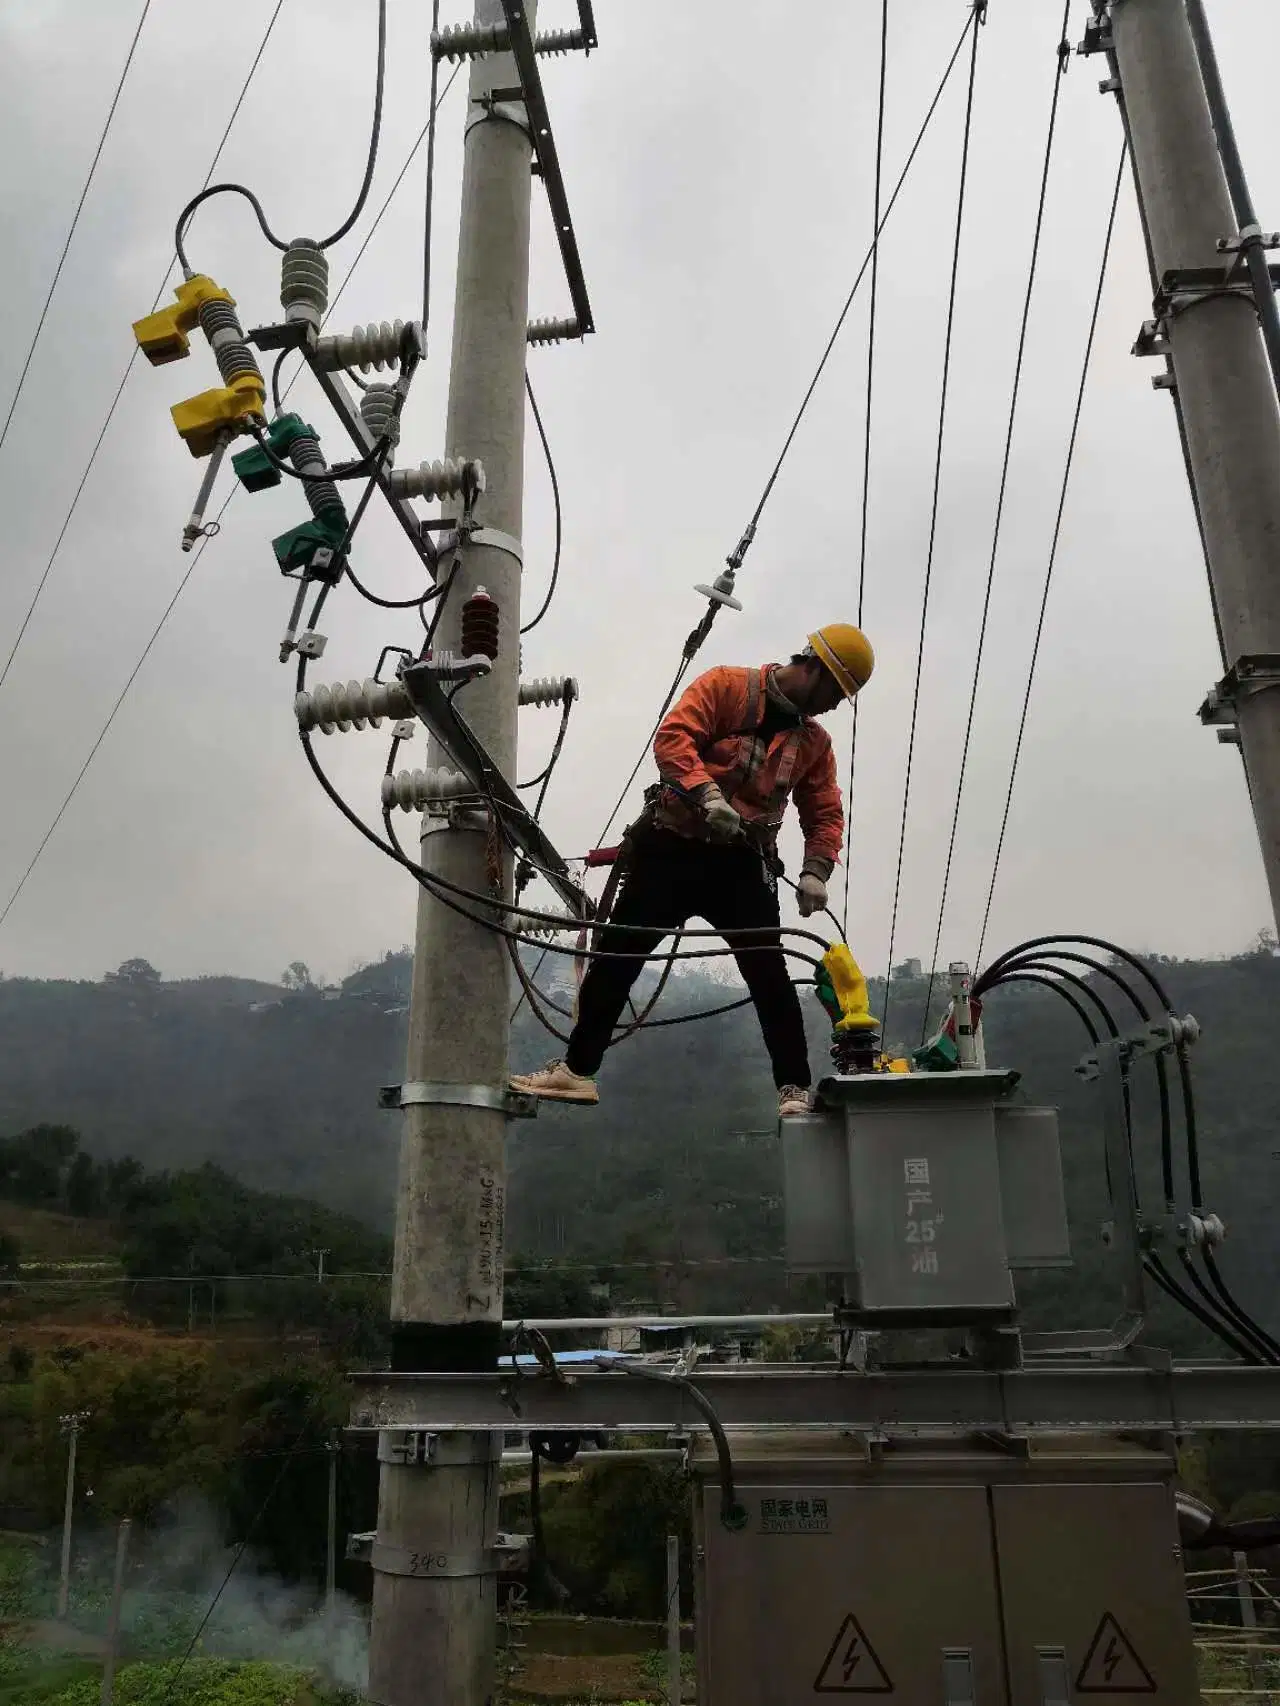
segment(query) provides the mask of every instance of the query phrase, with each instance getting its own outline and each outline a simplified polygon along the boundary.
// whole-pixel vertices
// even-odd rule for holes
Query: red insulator
[[[480,585],[461,607],[461,650],[464,656],[483,655],[492,660],[497,658],[499,650],[500,613],[498,602]]]

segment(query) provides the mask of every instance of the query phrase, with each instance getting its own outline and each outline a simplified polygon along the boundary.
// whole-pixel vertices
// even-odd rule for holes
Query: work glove
[[[822,911],[827,907],[828,899],[827,885],[822,878],[811,872],[803,872],[797,885],[798,910],[802,918],[809,918],[813,913]]]
[[[737,838],[742,828],[741,816],[715,787],[711,785],[700,799],[700,807],[712,840],[719,842],[729,842]]]

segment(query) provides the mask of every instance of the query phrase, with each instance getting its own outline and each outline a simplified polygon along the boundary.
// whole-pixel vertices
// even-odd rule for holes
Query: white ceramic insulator
[[[577,340],[583,337],[580,321],[574,316],[564,317],[545,317],[529,321],[526,330],[526,341],[531,345],[543,345],[554,344],[567,340]]]
[[[318,340],[313,357],[314,365],[324,372],[352,368],[381,370],[399,365],[406,323],[398,319],[393,322],[372,323],[354,328],[350,333],[326,336]]]
[[[580,931],[583,924],[582,919],[566,912],[559,915],[563,922],[549,923],[540,918],[536,919],[519,916],[516,920],[521,934],[541,938],[548,938],[564,931]]]
[[[567,677],[537,678],[519,683],[518,703],[522,706],[529,705],[543,707],[563,704],[567,695],[572,698],[578,698],[578,685],[575,678]]]
[[[470,490],[484,492],[484,476],[482,466],[474,460],[446,458],[430,462],[423,462],[418,467],[393,470],[389,477],[391,492],[398,498],[424,498],[430,500],[463,496]]]
[[[398,807],[406,811],[420,810],[431,802],[473,795],[476,791],[464,774],[444,768],[425,769],[403,770],[393,775],[384,775],[381,782],[381,796],[383,805],[388,808]]]
[[[319,728],[323,733],[346,732],[352,727],[362,729],[368,724],[378,728],[384,717],[402,718],[414,716],[412,701],[406,689],[398,682],[382,683],[370,678],[362,682],[352,681],[321,686],[295,696],[295,712],[300,728],[305,731]]]

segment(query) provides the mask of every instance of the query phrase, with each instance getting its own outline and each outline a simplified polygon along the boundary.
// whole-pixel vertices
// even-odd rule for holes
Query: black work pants
[[[780,946],[778,898],[758,852],[744,845],[724,846],[694,840],[644,825],[635,832],[630,863],[610,922],[596,938],[596,950],[603,954],[651,955],[662,940],[697,916],[717,931],[751,931],[752,935],[727,937],[755,1007],[778,1086],[810,1087],[807,1043],[799,1000]],[[592,958],[580,988],[577,1018],[567,1050],[566,1063],[575,1074],[595,1076],[629,994],[645,962],[638,958]]]

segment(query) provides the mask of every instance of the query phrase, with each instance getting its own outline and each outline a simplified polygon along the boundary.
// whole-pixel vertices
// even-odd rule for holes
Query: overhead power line
[[[195,572],[213,534],[206,532],[189,565],[164,609],[82,765],[22,876],[0,911],[0,928],[4,923],[60,824],[112,726],[122,706],[173,611]],[[413,146],[368,232],[329,304],[326,320],[331,316],[391,203],[434,120],[434,111]],[[231,125],[240,107],[284,1],[278,0],[276,7],[219,147],[219,153],[225,144]],[[238,482],[231,489],[216,515],[215,524],[220,523],[239,487]],[[447,95],[461,66],[455,68],[440,94],[436,109]],[[296,373],[283,395],[286,399],[298,377]],[[100,445],[110,418],[110,413],[98,441]],[[119,398],[119,390],[112,406],[112,413]],[[216,155],[214,165],[210,169],[209,178],[216,164]],[[5,677],[0,674],[0,686]],[[82,478],[80,491],[85,483]]]
[[[898,199],[956,65],[971,25],[968,18],[923,118],[893,190],[874,229],[871,242],[859,268],[784,441],[732,561],[741,562],[741,554],[750,543],[811,400],[822,377],[861,284],[875,256],[878,242]],[[705,635],[716,606],[712,606],[702,624],[686,640],[684,654],[654,724],[654,733],[674,699],[695,652]],[[647,754],[650,734],[597,840],[604,841]],[[985,0],[976,0],[970,11],[975,26]]]
[[[886,1035],[891,998],[893,953],[896,933],[924,659],[927,621],[936,543],[946,419],[957,299],[957,287],[970,154],[979,33],[983,16],[980,3],[972,9],[972,36],[957,203],[939,403],[930,523],[925,568],[899,838],[881,1030]]]
[[[1058,41],[1036,215],[1019,332],[991,544],[980,623],[936,927],[922,1019],[921,1044],[925,1041],[935,980],[977,702],[999,549],[1032,302],[1036,283],[1062,84],[1071,59],[1072,48],[1067,38],[1071,0],[1065,0]]]
[[[83,185],[30,343],[19,376],[0,434],[0,451],[4,445],[27,378],[76,230],[99,164],[151,5],[152,0],[145,0]]]
[[[1029,708],[1061,533],[1066,500],[1078,437],[1084,398],[1091,362],[1128,151],[1126,142],[1122,147],[1116,174],[1073,415],[1038,615],[1002,815],[977,951],[973,964],[980,965],[990,918],[995,888],[1009,820],[1012,800],[1028,718]]]
[[[138,355],[136,343],[130,354],[44,568],[0,674],[0,689],[4,685],[18,651],[23,641],[59,554],[104,440],[113,420]],[[271,37],[285,0],[277,1],[240,90],[204,180],[206,188],[210,182]],[[174,263],[171,259],[152,304],[153,312],[168,288]]]
[[[873,388],[877,319],[879,254],[878,238],[873,246],[871,269],[864,431],[863,470],[856,620],[859,629],[863,623],[868,530]],[[889,0],[882,0],[880,59],[874,183],[874,229],[879,232],[885,114]],[[852,849],[853,795],[858,723],[858,699],[853,699],[848,779],[845,801],[846,824],[844,890],[841,926],[842,935],[847,939]]]

